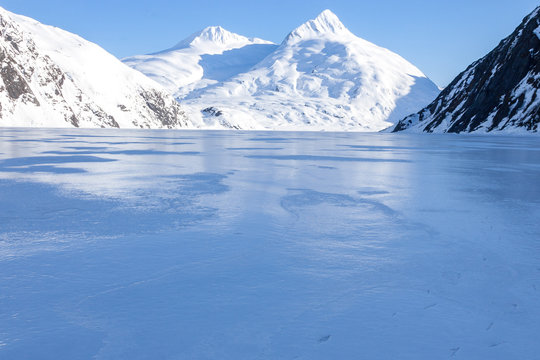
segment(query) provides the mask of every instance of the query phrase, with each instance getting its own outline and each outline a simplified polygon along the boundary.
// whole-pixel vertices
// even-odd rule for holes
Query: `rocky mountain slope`
[[[262,41],[257,42],[219,29],[228,39],[237,38],[242,41],[226,41],[227,46],[223,47],[220,37],[206,35],[207,30],[193,36],[172,49],[158,54],[129,58],[124,61],[167,87],[182,103],[191,118],[207,127],[245,129],[378,131],[391,125],[408,114],[419,110],[439,95],[439,88],[417,68],[398,55],[357,37],[349,31],[332,11],[326,10],[316,18],[297,28],[278,46]],[[208,49],[216,48],[212,55]]]
[[[459,133],[466,132],[488,133],[493,132],[538,132],[540,117],[540,98],[538,90],[540,86],[540,7],[523,20],[522,24],[508,37],[486,56],[472,64],[449,85],[434,102],[419,112],[402,120],[394,127],[392,131],[437,132]]]
[[[178,128],[192,125],[181,107],[169,93],[158,84],[125,65],[98,46],[75,35],[51,26],[44,25],[32,19],[14,14],[0,8],[0,126],[82,127],[162,128]]]

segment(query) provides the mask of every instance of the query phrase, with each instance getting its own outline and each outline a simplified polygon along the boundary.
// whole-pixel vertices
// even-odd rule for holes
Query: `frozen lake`
[[[391,359],[540,359],[540,137],[427,136],[378,134],[0,129],[0,359],[43,359]]]

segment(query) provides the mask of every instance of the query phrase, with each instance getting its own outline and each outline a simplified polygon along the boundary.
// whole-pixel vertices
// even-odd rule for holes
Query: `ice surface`
[[[536,359],[540,350],[537,337],[540,332],[540,185],[540,145],[535,137],[430,136],[379,134],[325,133],[208,132],[0,129],[0,359],[448,359]]]

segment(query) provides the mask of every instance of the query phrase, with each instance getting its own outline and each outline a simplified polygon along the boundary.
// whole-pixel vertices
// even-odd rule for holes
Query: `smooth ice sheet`
[[[536,137],[493,137],[331,133],[302,133],[0,129],[0,359],[7,359],[423,359],[536,359],[540,351],[540,184],[540,143]]]

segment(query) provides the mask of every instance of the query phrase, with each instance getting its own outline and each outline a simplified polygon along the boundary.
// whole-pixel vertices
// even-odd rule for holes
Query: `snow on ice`
[[[540,147],[536,137],[426,136],[391,134],[224,132],[173,131],[0,129],[0,359],[168,359],[439,359],[535,359],[539,353],[540,311],[540,246],[537,240],[540,232]]]

